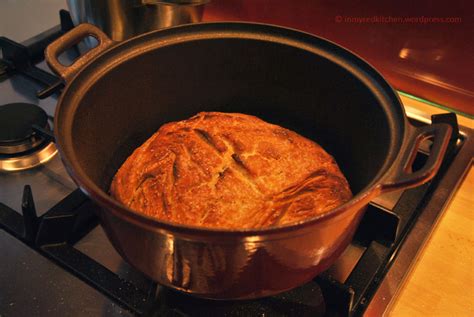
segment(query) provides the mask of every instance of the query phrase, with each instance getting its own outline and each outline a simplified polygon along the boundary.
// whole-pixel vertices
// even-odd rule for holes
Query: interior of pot
[[[76,108],[72,124],[72,150],[82,171],[106,192],[115,173],[127,157],[163,124],[171,121],[185,119],[201,111],[239,112],[255,115],[267,121],[293,130],[317,142],[333,155],[348,179],[354,193],[358,193],[374,179],[386,162],[389,152],[393,150],[394,129],[386,110],[373,90],[345,68],[313,53],[284,44],[255,40],[233,38],[191,41],[159,48],[142,54],[122,62],[96,80],[83,94]]]

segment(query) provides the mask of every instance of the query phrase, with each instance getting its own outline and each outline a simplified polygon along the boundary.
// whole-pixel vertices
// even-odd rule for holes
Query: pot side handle
[[[451,125],[440,123],[426,126],[414,129],[414,133],[410,134],[407,146],[403,148],[400,157],[392,167],[392,171],[382,184],[382,191],[386,192],[404,188],[415,187],[427,182],[436,174],[443,160],[452,130]],[[433,143],[427,160],[424,166],[415,172],[411,172],[411,167],[415,158],[421,142],[428,138],[433,138]]]
[[[45,58],[50,68],[63,79],[66,83],[70,81],[75,74],[86,64],[107,49],[116,44],[108,36],[95,26],[84,22],[57,39],[48,46],[45,51]],[[88,36],[92,36],[98,41],[98,45],[77,58],[71,65],[67,66],[63,65],[58,59],[58,56],[69,48],[78,43]]]

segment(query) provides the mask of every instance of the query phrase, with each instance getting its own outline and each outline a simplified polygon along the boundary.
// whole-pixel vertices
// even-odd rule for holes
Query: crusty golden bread
[[[266,122],[254,116],[235,113],[202,112],[187,120],[165,124],[126,160],[113,179],[110,190],[112,196],[125,205],[138,212],[164,220],[182,224],[218,228],[257,228],[282,225],[303,220],[332,209],[351,199],[352,195],[348,183],[332,157],[317,144],[287,129]]]

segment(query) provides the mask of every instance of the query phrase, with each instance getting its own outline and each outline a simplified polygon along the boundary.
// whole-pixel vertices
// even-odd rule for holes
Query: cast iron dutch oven
[[[329,267],[347,246],[369,201],[382,193],[421,184],[433,177],[439,166],[451,132],[449,126],[438,123],[417,129],[409,124],[397,95],[381,76],[368,64],[350,52],[326,40],[294,30],[267,25],[246,23],[203,23],[157,31],[120,43],[113,42],[94,26],[83,23],[47,47],[46,56],[50,67],[63,78],[67,85],[59,101],[55,117],[55,132],[58,148],[68,172],[86,194],[102,207],[99,216],[110,241],[127,262],[159,283],[198,296],[217,299],[238,299],[262,297],[284,291],[304,283]],[[201,111],[215,111],[247,113],[290,129],[316,141],[334,156],[349,181],[355,197],[342,206],[316,217],[290,225],[252,230],[211,229],[180,225],[158,220],[135,212],[111,198],[108,191],[113,175],[128,156],[164,123],[187,118]],[[87,36],[98,38],[99,45],[68,66],[60,64],[57,58],[60,53]],[[425,138],[433,138],[433,145],[426,166],[412,173],[410,167],[420,141]]]

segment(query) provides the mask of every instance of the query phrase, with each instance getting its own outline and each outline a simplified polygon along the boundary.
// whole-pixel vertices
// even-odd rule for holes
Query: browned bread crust
[[[187,120],[165,124],[127,159],[113,179],[110,190],[113,197],[125,205],[138,212],[161,219],[182,224],[221,228],[256,228],[280,225],[300,221],[332,209],[351,199],[352,195],[347,182],[333,158],[317,144],[287,129],[268,123],[253,116],[235,113],[202,112]]]

